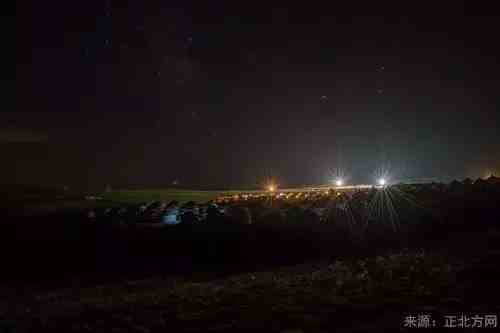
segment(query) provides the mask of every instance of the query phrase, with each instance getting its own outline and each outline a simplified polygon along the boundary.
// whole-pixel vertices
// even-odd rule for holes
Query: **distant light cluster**
[[[374,183],[370,184],[350,184],[346,182],[343,178],[338,177],[333,180],[334,187],[338,189],[352,189],[359,188],[357,189],[366,188],[373,188],[371,187],[385,188],[389,183],[387,177],[381,177],[377,179]],[[265,187],[266,191],[270,193],[274,193],[278,191],[278,186],[274,183],[268,183]],[[321,186],[319,187],[310,187],[310,190],[316,190],[320,188],[327,189],[331,187],[325,186]]]

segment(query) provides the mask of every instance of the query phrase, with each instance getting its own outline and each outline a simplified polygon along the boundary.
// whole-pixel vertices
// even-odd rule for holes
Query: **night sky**
[[[387,169],[392,180],[465,178],[484,176],[486,172],[500,171],[500,98],[499,17],[485,15],[497,12],[490,9],[464,7],[459,1],[395,6],[378,2],[367,7],[362,3],[315,5],[304,2],[295,8],[264,6],[265,2],[237,2],[201,1],[191,7],[188,1],[95,1],[36,2],[16,5],[16,106],[3,109],[0,118],[1,182],[52,185],[101,189],[108,184],[115,188],[169,186],[174,182],[190,188],[257,188],[268,177],[274,177],[282,187],[331,182],[333,170],[342,168],[352,183],[372,183],[377,169]]]

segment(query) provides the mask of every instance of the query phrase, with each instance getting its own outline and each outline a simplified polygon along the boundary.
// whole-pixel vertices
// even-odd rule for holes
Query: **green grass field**
[[[33,195],[25,191],[12,191],[7,193],[4,197],[0,196],[0,208],[7,209],[12,212],[22,212],[31,215],[43,213],[50,213],[66,211],[76,211],[84,209],[101,208],[155,201],[169,202],[175,200],[182,204],[189,201],[193,201],[201,204],[213,200],[222,195],[230,195],[239,193],[243,190],[217,191],[189,190],[172,189],[144,189],[140,190],[117,190],[106,193],[96,193],[95,195],[102,198],[102,200],[92,201],[82,199],[86,194],[82,193],[72,194],[72,196],[60,195],[59,199],[55,193],[40,191]],[[247,193],[256,191],[243,191]]]
[[[148,189],[146,190],[119,190],[101,194],[101,197],[105,200],[114,202],[134,204],[142,202],[146,202],[156,200],[168,202],[172,200],[176,200],[180,202],[194,201],[197,202],[206,202],[215,198],[222,192],[212,191],[204,191],[182,190],[169,189],[153,190]]]
[[[189,201],[193,201],[199,203],[204,203],[214,199],[221,195],[227,195],[240,193],[243,191],[232,190],[234,191],[212,191],[190,190],[166,189],[150,190],[152,189],[147,189],[143,190],[119,190],[101,194],[100,196],[106,201],[122,203],[136,204],[142,202],[146,202],[154,200],[168,202],[172,200],[176,200],[182,203]],[[247,192],[256,192],[254,191],[244,191]]]
[[[141,190],[118,190],[107,193],[103,193],[98,195],[108,202],[119,203],[134,204],[156,200],[161,201],[168,202],[172,200],[176,200],[182,203],[189,201],[193,201],[199,203],[204,203],[223,195],[229,195],[243,193],[255,193],[264,192],[261,190],[239,190],[217,191],[189,190],[171,189],[145,189]],[[288,189],[281,189],[277,192],[296,192],[304,190],[304,188],[292,188]]]

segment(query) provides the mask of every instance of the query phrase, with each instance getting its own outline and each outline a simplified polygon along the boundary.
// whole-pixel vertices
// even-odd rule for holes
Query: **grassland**
[[[242,190],[222,191],[188,190],[174,189],[143,189],[141,190],[115,190],[110,192],[93,194],[98,197],[102,200],[85,200],[86,193],[73,193],[69,194],[46,191],[39,191],[34,194],[24,191],[6,191],[4,196],[0,196],[0,208],[10,212],[15,215],[32,215],[53,213],[60,212],[74,212],[94,208],[100,208],[118,206],[133,204],[139,204],[144,202],[157,201],[169,202],[175,200],[182,204],[189,201],[193,201],[197,203],[205,203],[216,198],[221,195],[241,194]],[[248,193],[257,191],[244,191]]]
[[[177,190],[173,189],[164,189],[154,190],[146,189],[144,190],[121,190],[104,193],[100,195],[104,200],[108,201],[124,203],[137,203],[155,200],[166,201],[176,200],[180,202],[194,201],[197,202],[206,202],[215,198],[219,195],[220,192],[214,191]]]
[[[106,207],[127,204],[136,204],[153,201],[159,201],[168,202],[175,200],[182,204],[189,201],[193,201],[199,203],[205,203],[222,195],[230,195],[244,192],[248,193],[263,192],[258,190],[248,190],[244,189],[236,190],[212,190],[178,189],[141,189],[133,190],[129,189],[117,190],[95,194],[102,199],[92,202],[83,200],[85,193],[74,193],[70,194],[62,192],[44,190],[36,190],[34,194],[22,188],[15,187],[11,187],[4,190],[5,196],[1,197],[3,205],[10,208],[24,209],[29,208],[38,211],[45,210],[55,211],[67,207],[72,208]],[[305,189],[280,189],[280,191],[300,191]]]
[[[199,203],[204,203],[214,199],[222,195],[229,195],[241,193],[252,193],[263,192],[260,190],[247,190],[243,189],[237,190],[222,190],[218,191],[198,190],[165,189],[164,189],[144,189],[140,190],[117,190],[100,194],[104,201],[111,203],[136,204],[151,201],[162,201],[167,202],[175,200],[182,204],[183,202],[192,201]],[[279,192],[298,192],[308,188],[290,188],[288,189],[280,189]]]
[[[175,200],[181,203],[192,201],[199,203],[204,203],[214,199],[221,195],[227,195],[241,193],[243,190],[221,191],[184,190],[176,189],[146,189],[142,190],[120,190],[104,193],[100,195],[105,201],[122,203],[133,204],[155,200],[167,202]],[[258,192],[256,191],[245,191],[246,193],[253,192]]]

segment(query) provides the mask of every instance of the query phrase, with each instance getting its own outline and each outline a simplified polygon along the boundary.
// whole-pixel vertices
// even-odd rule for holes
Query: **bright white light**
[[[383,186],[386,185],[386,179],[384,178],[380,178],[378,181],[379,185]]]
[[[343,185],[343,181],[341,179],[337,179],[335,183],[337,187],[338,186],[342,186]]]
[[[273,185],[269,185],[268,188],[269,192],[274,192],[276,189],[277,188]]]

